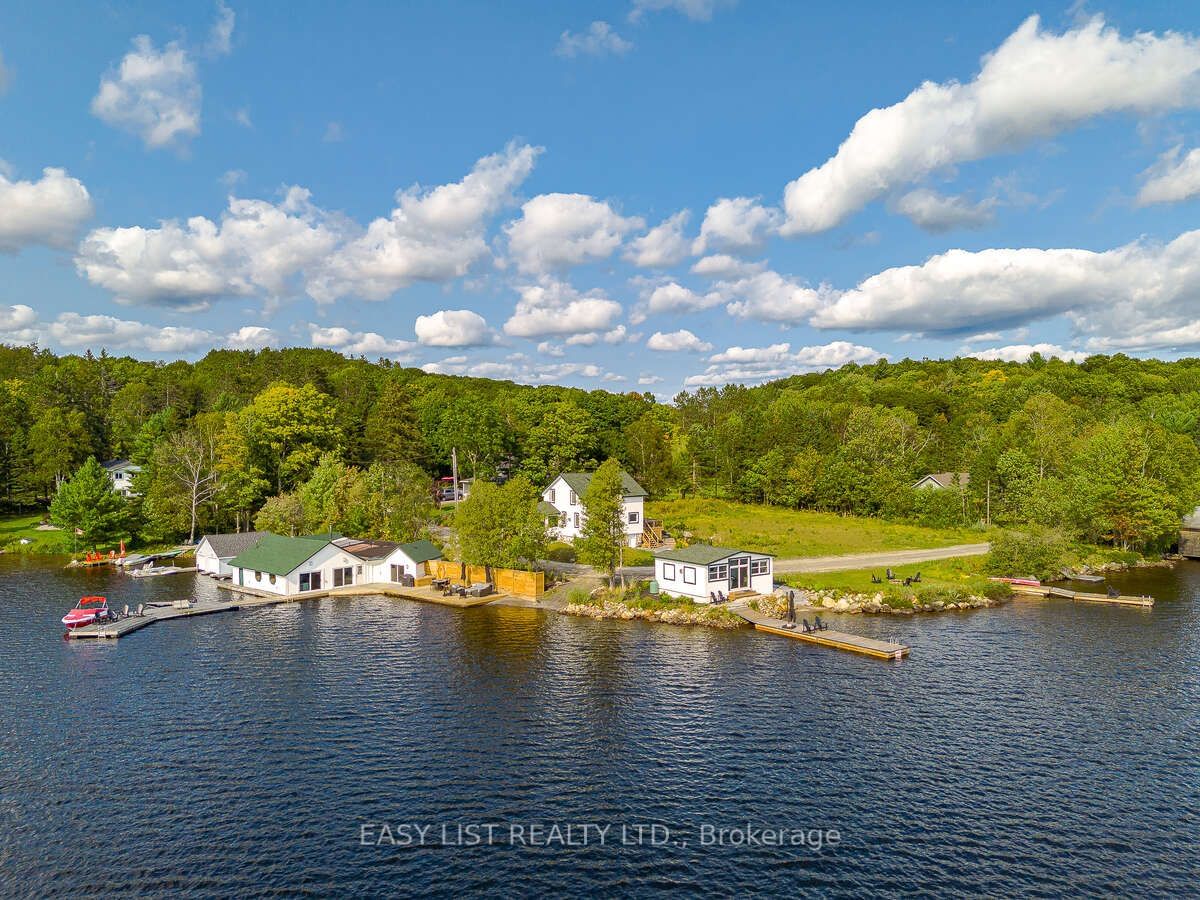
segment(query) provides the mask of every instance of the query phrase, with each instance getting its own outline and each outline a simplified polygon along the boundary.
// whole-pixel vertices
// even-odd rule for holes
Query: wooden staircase
[[[674,548],[675,540],[664,531],[662,520],[643,519],[643,531],[639,537],[638,547],[654,550],[666,548]]]

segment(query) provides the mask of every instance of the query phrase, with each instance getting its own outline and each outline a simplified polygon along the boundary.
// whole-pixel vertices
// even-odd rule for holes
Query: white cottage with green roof
[[[712,594],[720,592],[728,596],[737,591],[753,591],[764,596],[773,592],[773,555],[769,554],[700,544],[690,546],[660,551],[655,557],[655,578],[662,593],[693,600],[698,603],[711,603]]]
[[[583,505],[583,498],[591,482],[592,474],[567,472],[560,475],[543,492],[539,510],[549,524],[548,531],[552,538],[570,543],[581,534],[586,512]],[[644,529],[644,501],[648,494],[628,473],[621,471],[622,493],[622,519],[628,546],[637,547]]]
[[[351,538],[334,535],[288,537],[266,533],[252,546],[229,561],[233,584],[284,596],[289,596],[365,584],[410,584],[427,573],[427,562],[441,557],[441,551],[429,541],[423,540],[403,544],[386,541]]]

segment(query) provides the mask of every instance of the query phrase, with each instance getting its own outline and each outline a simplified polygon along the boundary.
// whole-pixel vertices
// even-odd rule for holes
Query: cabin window
[[[363,573],[363,565],[360,564],[355,566],[355,574],[361,576]]]
[[[390,564],[390,580],[395,583],[401,582],[404,571],[404,565]]]
[[[710,565],[708,571],[708,581],[723,581],[728,579],[728,565],[724,563],[718,564]]]
[[[261,571],[255,571],[254,576],[256,581],[261,581],[262,574]]]
[[[299,580],[299,591],[316,591],[321,589],[322,580],[320,572],[300,573]]]
[[[271,585],[275,585],[277,581],[277,576],[273,573],[269,575],[269,582]]]
[[[354,584],[354,574],[352,566],[333,569],[333,587],[340,587]]]
[[[765,575],[770,573],[770,558],[762,558],[760,559],[752,559],[750,567],[751,575]]]
[[[670,563],[664,563],[663,568],[663,580],[675,581],[676,577],[676,568],[674,564]]]
[[[696,568],[689,566],[684,566],[682,569],[682,578],[684,583],[692,585],[696,584]]]
[[[640,519],[640,515],[638,511],[628,511],[628,524],[638,524]]]
[[[576,512],[573,519],[575,529],[580,529],[580,513]]]
[[[556,500],[556,493],[555,489],[551,489],[547,491],[546,497],[547,501],[553,504]]]
[[[578,498],[576,492],[572,490],[570,493],[570,505],[573,506],[578,505]]]

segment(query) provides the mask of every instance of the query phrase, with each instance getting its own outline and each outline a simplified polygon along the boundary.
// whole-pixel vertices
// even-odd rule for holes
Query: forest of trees
[[[0,504],[10,512],[46,508],[60,484],[87,460],[126,457],[143,466],[129,530],[151,540],[180,539],[198,531],[245,529],[259,517],[283,532],[329,526],[405,536],[426,510],[432,478],[448,473],[452,447],[465,477],[521,476],[538,488],[561,470],[588,470],[613,457],[656,497],[698,495],[949,525],[979,523],[1052,528],[1080,539],[1134,549],[1163,549],[1176,538],[1180,515],[1200,502],[1200,359],[1165,362],[1112,355],[1076,364],[1036,357],[1023,364],[974,360],[884,362],[789,378],[756,387],[731,386],[680,393],[669,406],[642,392],[621,394],[439,375],[314,349],[247,351],[214,350],[198,362],[161,363],[94,355],[60,357],[38,348],[0,346]],[[970,472],[966,490],[912,491],[911,484],[926,472]]]

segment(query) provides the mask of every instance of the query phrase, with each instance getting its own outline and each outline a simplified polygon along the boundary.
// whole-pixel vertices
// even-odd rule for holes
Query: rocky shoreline
[[[875,614],[908,615],[924,612],[962,611],[996,607],[1008,602],[1008,598],[992,598],[976,595],[968,595],[949,600],[936,599],[923,601],[913,598],[909,606],[893,606],[887,603],[884,594],[839,593],[831,590],[821,591],[808,591],[797,588],[797,602],[812,609],[849,614]],[[769,603],[760,602],[760,610],[770,615],[781,616],[786,609],[786,602],[782,594],[774,594]]]
[[[641,620],[676,625],[694,625],[722,629],[736,629],[747,623],[721,607],[698,605],[692,608],[651,609],[628,605],[619,601],[593,602],[585,603],[568,603],[560,609],[559,613],[596,619],[625,620]]]

